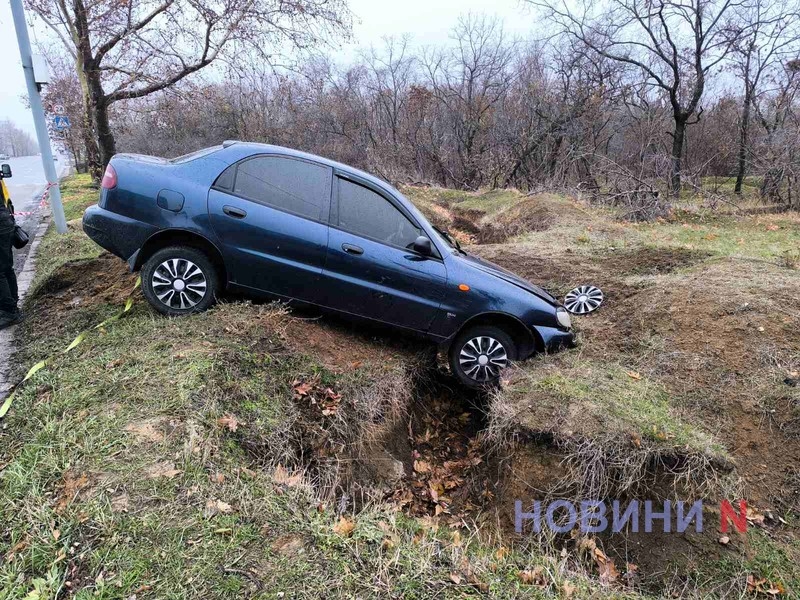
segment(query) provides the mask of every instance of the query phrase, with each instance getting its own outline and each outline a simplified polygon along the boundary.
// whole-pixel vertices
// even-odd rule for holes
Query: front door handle
[[[227,215],[234,218],[241,219],[247,216],[247,212],[234,206],[226,205],[223,208],[223,212]]]
[[[350,244],[345,243],[341,246],[343,251],[349,254],[356,255],[362,255],[364,251],[361,247]]]

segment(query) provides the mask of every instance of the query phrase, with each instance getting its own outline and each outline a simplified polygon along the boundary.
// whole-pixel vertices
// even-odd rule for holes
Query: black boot
[[[0,330],[4,329],[13,325],[20,323],[23,319],[23,315],[21,311],[17,311],[14,313],[0,312]]]

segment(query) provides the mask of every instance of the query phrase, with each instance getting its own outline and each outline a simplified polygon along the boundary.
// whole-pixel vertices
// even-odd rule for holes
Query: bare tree
[[[743,87],[741,103],[740,132],[738,150],[737,176],[735,186],[735,193],[741,195],[743,182],[747,171],[748,141],[751,117],[752,104],[757,95],[764,76],[776,68],[780,69],[785,61],[797,52],[800,39],[800,30],[797,26],[798,14],[796,4],[793,8],[786,2],[777,2],[765,0],[754,0],[744,15],[748,21],[746,31],[735,45],[732,57],[735,70],[741,79]]]
[[[443,110],[443,117],[447,120],[457,158],[459,174],[450,173],[456,184],[465,187],[475,187],[481,184],[480,160],[488,150],[482,135],[486,131],[493,111],[511,85],[512,77],[509,68],[513,58],[511,46],[505,40],[502,28],[497,20],[481,16],[470,15],[461,18],[451,34],[456,46],[451,50],[429,52],[423,59],[423,64],[431,91]]]
[[[579,41],[592,51],[606,58],[631,66],[642,74],[649,85],[666,95],[671,106],[673,118],[671,192],[677,196],[681,190],[682,160],[687,126],[697,122],[703,110],[700,104],[709,74],[723,61],[740,35],[741,27],[734,22],[742,3],[736,0],[609,0],[600,4],[584,1],[575,9],[565,0],[526,0],[545,11],[546,16],[554,21],[563,33]]]
[[[753,97],[753,105],[757,118],[763,129],[765,136],[756,152],[761,169],[764,174],[760,192],[763,198],[774,200],[781,200],[781,187],[786,176],[800,170],[798,163],[800,159],[800,111],[797,106],[797,101],[800,96],[800,59],[793,59],[782,64],[769,77],[765,78],[768,82],[766,89]],[[791,185],[788,190],[787,204],[793,204]]]
[[[116,102],[144,97],[167,88],[208,66],[225,53],[256,49],[266,58],[286,46],[305,47],[348,31],[350,16],[344,0],[245,0],[129,0],[122,2],[115,0],[28,0],[28,7],[54,31],[74,60],[84,99],[86,128],[93,132],[96,143],[87,149],[94,176],[98,177],[101,169],[116,151],[115,138],[110,125],[109,108]]]

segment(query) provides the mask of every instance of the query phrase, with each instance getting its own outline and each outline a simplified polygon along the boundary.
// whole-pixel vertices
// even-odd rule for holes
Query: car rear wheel
[[[492,326],[476,326],[467,329],[458,335],[451,346],[449,354],[451,370],[461,383],[474,388],[489,387],[497,384],[503,369],[509,366],[516,357],[517,353],[516,346],[511,336],[502,329]]]
[[[153,254],[145,263],[142,270],[142,285],[144,296],[157,311],[168,316],[180,316],[206,310],[216,301],[219,284],[219,278],[217,272],[209,258],[201,251],[194,248],[183,246],[176,246],[162,249]]]

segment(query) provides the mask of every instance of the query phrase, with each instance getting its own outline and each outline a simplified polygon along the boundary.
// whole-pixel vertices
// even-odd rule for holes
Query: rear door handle
[[[349,254],[356,255],[362,255],[364,251],[361,247],[350,244],[345,243],[341,246],[343,251]]]
[[[226,204],[223,208],[223,212],[227,215],[234,218],[240,219],[246,217],[247,213],[243,210]]]

